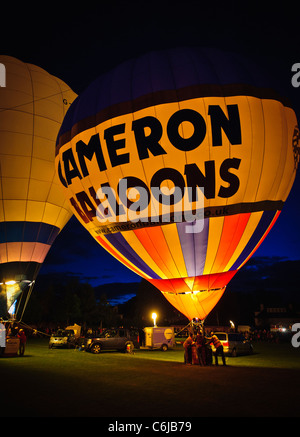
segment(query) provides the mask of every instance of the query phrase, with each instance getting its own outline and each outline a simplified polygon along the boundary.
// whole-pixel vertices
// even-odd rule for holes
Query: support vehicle
[[[166,351],[174,346],[175,341],[174,334],[174,327],[144,327],[145,337],[145,347],[152,349],[161,349],[162,351]]]
[[[128,350],[131,351],[135,348],[139,348],[139,333],[138,329],[134,328],[113,328],[105,330],[97,336],[91,335],[87,335],[84,339],[81,345],[81,348],[87,351],[95,354],[99,354],[103,350],[115,350],[124,351]]]
[[[253,348],[252,343],[245,339],[245,338],[242,334],[238,333],[230,332],[229,333],[223,332],[213,332],[219,339],[223,346],[224,353],[231,356],[235,357],[238,355],[249,354],[253,354]],[[215,349],[212,345],[212,350],[214,353]]]
[[[77,346],[79,337],[80,336],[81,328],[79,325],[75,324],[76,325],[69,326],[64,329],[58,329],[56,333],[53,334],[50,338],[49,344],[49,348],[57,347],[66,348],[74,348]]]

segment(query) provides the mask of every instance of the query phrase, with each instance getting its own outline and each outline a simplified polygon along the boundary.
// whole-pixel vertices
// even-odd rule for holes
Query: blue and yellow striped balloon
[[[27,64],[15,58],[7,56],[0,56],[0,63],[5,66],[6,86],[0,89],[0,181],[1,185],[0,202],[0,274],[2,310],[3,314],[14,304],[20,293],[34,283],[40,267],[57,235],[71,217],[72,213],[62,191],[54,166],[56,138],[65,114],[70,104],[76,97],[75,93],[61,80],[51,75],[41,68],[31,64]]]

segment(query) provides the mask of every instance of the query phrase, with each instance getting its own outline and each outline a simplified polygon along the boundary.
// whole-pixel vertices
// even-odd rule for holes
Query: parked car
[[[49,348],[58,347],[65,348],[63,347],[70,348],[75,348],[77,344],[77,337],[73,329],[60,329],[50,337],[49,346]]]
[[[97,336],[89,335],[85,337],[82,343],[81,348],[91,352],[95,354],[99,354],[103,350],[108,350],[113,349],[122,351],[126,351],[129,347],[130,351],[134,348],[139,348],[139,333],[138,329],[132,328],[129,329],[125,328],[116,328],[111,329],[107,329]]]
[[[222,332],[213,332],[218,338],[222,344],[225,354],[230,355],[234,357],[238,355],[247,354],[253,354],[253,348],[252,343],[245,339],[245,338],[242,334],[229,332],[230,333]],[[216,349],[212,346],[213,353]]]

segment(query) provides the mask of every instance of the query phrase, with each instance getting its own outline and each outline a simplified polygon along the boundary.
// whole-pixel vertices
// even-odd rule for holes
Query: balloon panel
[[[295,114],[287,100],[270,87],[270,80],[242,58],[218,52],[194,49],[179,49],[152,53],[132,61],[128,61],[95,81],[73,104],[65,117],[57,140],[56,165],[60,180],[71,203],[76,216],[91,234],[105,249],[131,269],[154,284],[164,293],[173,293],[176,297],[167,295],[183,313],[196,317],[207,312],[216,299],[212,297],[212,290],[221,290],[215,296],[220,296],[229,280],[257,249],[277,219],[293,183],[299,159],[299,132]],[[189,311],[187,301],[192,299]],[[179,198],[175,186],[180,188]]]
[[[200,293],[172,293],[163,292],[163,294],[168,301],[190,320],[196,317],[200,318],[202,321],[208,315],[212,308],[214,308],[222,296],[225,290],[225,286],[223,288],[211,290],[207,290]]]

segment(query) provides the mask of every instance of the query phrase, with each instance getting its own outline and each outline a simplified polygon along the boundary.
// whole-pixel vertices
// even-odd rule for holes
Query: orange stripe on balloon
[[[165,238],[160,226],[149,229],[142,229],[134,230],[135,234],[142,244],[152,259],[157,264],[167,277],[179,276],[178,270],[174,271],[174,262],[170,254],[169,246],[166,243]]]
[[[246,226],[250,217],[251,213],[246,213],[244,214],[239,214],[225,217],[223,225],[223,228],[219,246],[215,262],[212,270],[222,272],[225,268],[229,261],[233,255],[240,240],[244,232]]]

